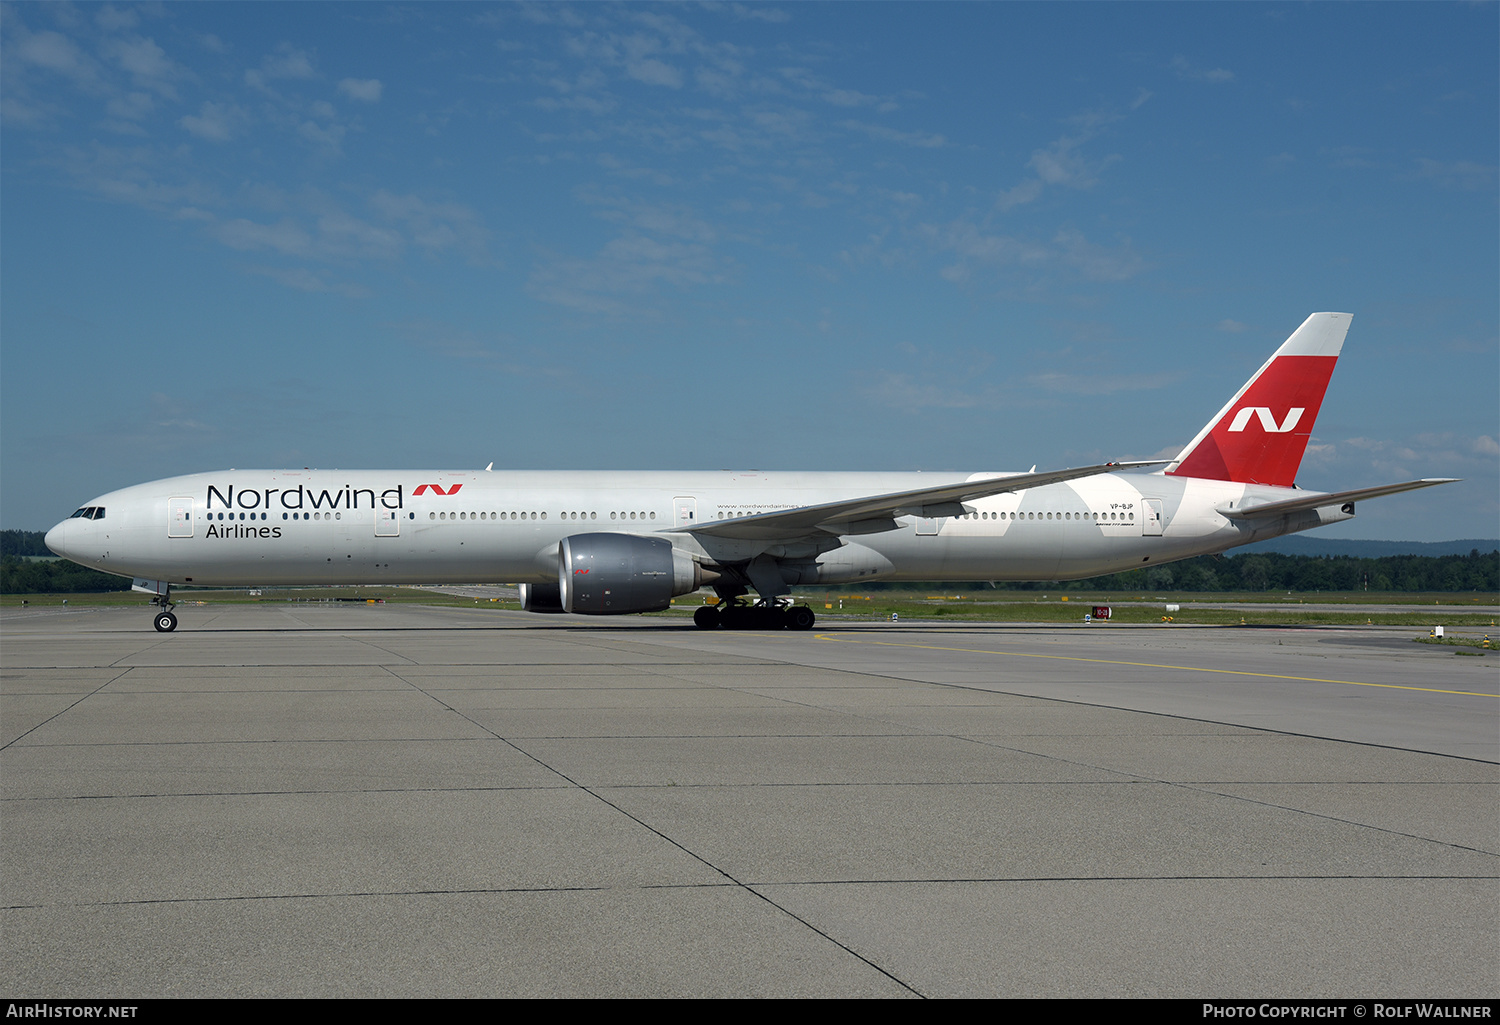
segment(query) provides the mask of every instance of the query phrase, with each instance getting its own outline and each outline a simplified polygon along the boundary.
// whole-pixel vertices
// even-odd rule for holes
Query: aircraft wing
[[[1222,506],[1215,511],[1231,519],[1257,519],[1353,502],[1457,481],[1457,478],[1430,478],[1341,492],[1316,494],[1300,498],[1254,504],[1237,508]]]
[[[692,526],[673,528],[671,532],[684,532],[738,540],[787,541],[808,537],[867,534],[897,529],[896,516],[939,517],[963,515],[963,502],[1040,487],[1129,468],[1161,464],[1164,460],[1151,461],[1117,462],[1046,472],[998,476],[904,492],[858,498],[736,518],[711,521]]]

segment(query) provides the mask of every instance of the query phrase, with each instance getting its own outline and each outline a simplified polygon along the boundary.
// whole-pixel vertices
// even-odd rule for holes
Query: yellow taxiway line
[[[1177,666],[1063,655],[1013,652],[873,640],[869,639],[838,637],[830,634],[818,633],[814,639],[840,643],[865,644],[1019,657],[1075,661],[1101,664],[1164,669],[1191,672],[1213,673],[1307,682],[1312,682],[1468,696],[1490,697],[1494,698],[1500,695],[1423,687],[1328,679],[1203,667]]]

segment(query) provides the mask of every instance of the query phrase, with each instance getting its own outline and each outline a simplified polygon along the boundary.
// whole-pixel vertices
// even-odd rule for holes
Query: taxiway
[[[291,996],[1494,996],[1500,971],[1500,658],[1409,643],[1415,631],[822,624],[812,634],[700,632],[671,619],[540,617],[488,608],[274,605],[185,607],[177,634],[155,634],[143,609],[5,611],[0,716],[0,987],[14,996]]]

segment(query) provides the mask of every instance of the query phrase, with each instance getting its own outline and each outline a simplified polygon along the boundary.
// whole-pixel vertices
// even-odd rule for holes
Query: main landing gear
[[[160,607],[153,617],[153,625],[158,632],[171,632],[175,630],[178,624],[177,618],[172,610],[176,604],[170,600],[170,587],[168,586],[163,592],[154,596],[151,600],[151,604]]]
[[[761,603],[753,605],[732,602],[719,607],[703,606],[696,610],[693,617],[694,623],[699,629],[785,629],[806,631],[812,629],[816,620],[813,610],[806,606],[790,606]]]

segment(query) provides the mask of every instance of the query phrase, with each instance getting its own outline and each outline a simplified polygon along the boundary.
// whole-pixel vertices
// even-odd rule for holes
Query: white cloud
[[[1135,276],[1145,269],[1144,259],[1134,252],[1128,239],[1113,249],[1088,241],[1078,230],[1065,229],[1058,232],[1053,241],[1058,246],[1062,260],[1082,272],[1085,277],[1095,280],[1122,281]]]
[[[338,83],[338,90],[353,99],[366,102],[378,102],[381,98],[384,87],[379,79],[363,79],[345,78]]]
[[[1232,71],[1223,68],[1205,69],[1194,66],[1183,55],[1176,55],[1170,65],[1173,70],[1181,79],[1214,83],[1221,83],[1231,81],[1235,78]]]
[[[345,283],[328,283],[318,276],[305,268],[293,268],[289,269],[260,267],[248,268],[250,274],[266,277],[292,289],[310,293],[332,293],[351,298],[366,298],[371,294],[369,290],[362,286]]]
[[[674,88],[680,88],[682,84],[682,75],[679,70],[657,59],[648,58],[629,63],[626,69],[630,77],[647,84],[658,85]]]
[[[715,240],[717,233],[713,226],[682,205],[641,202],[613,195],[607,195],[592,187],[578,190],[578,198],[584,203],[598,208],[603,219],[647,232],[697,242],[709,243]]]
[[[970,277],[969,263],[1039,267],[1060,264],[1074,269],[1090,280],[1111,281],[1127,280],[1147,269],[1143,258],[1134,251],[1128,238],[1113,248],[1092,242],[1076,229],[1064,229],[1057,232],[1049,244],[1030,242],[1011,236],[992,234],[965,220],[957,220],[945,226],[921,225],[917,231],[938,251],[952,251],[962,259],[939,272],[949,281],[962,282]]]
[[[138,91],[114,96],[106,104],[107,111],[113,116],[136,120],[146,117],[154,110],[155,102],[148,93]]]
[[[1345,439],[1344,445],[1358,454],[1355,461],[1372,469],[1375,473],[1397,479],[1413,476],[1456,476],[1495,471],[1495,456],[1500,455],[1500,445],[1491,437],[1483,435],[1471,439],[1445,432],[1424,432],[1402,440],[1373,438],[1359,436]]]
[[[179,119],[178,124],[192,135],[206,140],[220,142],[229,140],[232,135],[233,111],[228,105],[203,102],[198,115],[187,115]]]
[[[137,27],[138,15],[133,11],[119,9],[110,4],[106,4],[98,12],[95,17],[95,24],[102,30],[108,32]]]
[[[1039,264],[1047,260],[1049,254],[1044,247],[1026,243],[1013,237],[985,233],[972,223],[959,220],[942,227],[923,225],[918,231],[939,250],[951,251],[962,257],[988,262],[1021,263]]]
[[[840,124],[847,130],[860,132],[874,139],[923,148],[940,148],[947,144],[944,135],[916,132],[904,132],[884,126],[851,120],[846,120]]]
[[[1034,201],[1041,196],[1044,186],[1040,179],[1029,179],[1018,184],[1010,189],[1003,192],[996,198],[996,208],[1002,211],[1007,211],[1017,206],[1024,205]]]
[[[261,72],[265,77],[273,79],[305,79],[314,77],[315,73],[312,56],[306,51],[297,49],[287,42],[279,43],[274,51],[263,58]]]
[[[571,377],[574,372],[570,367],[527,363],[516,360],[513,354],[518,351],[534,354],[534,347],[519,344],[512,336],[502,333],[488,333],[483,337],[468,330],[434,320],[417,320],[393,325],[411,345],[472,366],[513,377],[537,378],[539,383]]]
[[[1180,378],[1181,374],[1169,373],[1114,375],[1105,374],[1051,372],[1027,377],[1026,381],[1031,387],[1055,393],[1080,395],[1103,395],[1123,392],[1152,390],[1164,387]]]
[[[677,241],[664,241],[631,233],[608,242],[594,258],[579,260],[560,260],[534,271],[528,284],[528,291],[540,300],[592,312],[614,315],[646,315],[650,312],[633,308],[623,300],[648,294],[659,283],[683,288],[722,282],[726,276],[706,244]]]
[[[874,379],[859,389],[867,398],[882,405],[909,412],[916,412],[926,409],[966,409],[988,403],[979,395],[961,386],[922,379],[911,374],[881,371],[874,373]]]
[[[415,245],[433,252],[456,248],[466,251],[472,259],[480,259],[484,254],[488,235],[475,211],[465,205],[454,203],[429,203],[414,195],[403,196],[380,190],[370,197],[370,205],[388,220],[402,225]]]
[[[1080,151],[1080,147],[1095,137],[1097,127],[1115,118],[1107,113],[1092,112],[1079,117],[1084,129],[1079,135],[1060,137],[1047,146],[1033,151],[1027,164],[1036,174],[1035,178],[1025,180],[999,194],[994,207],[1002,212],[1034,201],[1040,197],[1047,186],[1059,186],[1080,190],[1092,189],[1098,182],[1100,172],[1119,159],[1118,155],[1110,155],[1100,160],[1088,161]]]
[[[17,46],[12,47],[12,58],[43,68],[71,79],[80,86],[93,86],[97,83],[98,71],[93,62],[67,37],[52,31],[44,31],[25,35]]]
[[[1097,184],[1099,172],[1120,158],[1114,154],[1090,165],[1077,151],[1077,147],[1087,140],[1089,136],[1060,138],[1047,148],[1035,151],[1028,163],[1037,173],[1040,180],[1049,185],[1060,185],[1077,189],[1088,189]]]
[[[321,126],[311,121],[305,121],[298,128],[298,134],[306,140],[332,153],[338,153],[346,130],[343,126],[335,125]]]
[[[401,236],[396,232],[369,224],[332,207],[315,218],[315,229],[311,231],[293,219],[287,217],[275,224],[263,224],[238,217],[216,227],[212,232],[223,244],[240,251],[268,251],[302,259],[333,260],[362,259],[390,260],[398,256],[403,244]]]
[[[395,231],[370,224],[335,208],[318,216],[317,224],[320,243],[330,251],[362,258],[391,259],[398,255],[403,245],[402,237]]]
[[[1417,171],[1401,176],[1406,180],[1424,180],[1433,182],[1442,188],[1470,191],[1477,191],[1492,188],[1496,170],[1495,166],[1468,161],[1443,162],[1419,157]]]
[[[849,89],[830,89],[822,93],[822,98],[831,105],[845,107],[872,106],[880,102],[880,97],[870,95]]]
[[[166,56],[165,51],[150,38],[133,37],[107,41],[103,49],[122,69],[131,74],[137,85],[152,89],[170,98],[176,98],[176,92],[172,82],[185,76],[185,71]]]
[[[740,20],[757,20],[769,23],[783,23],[790,20],[790,15],[783,10],[758,3],[754,4],[709,2],[704,4],[707,9],[727,13]]]
[[[301,226],[290,220],[285,220],[275,225],[264,225],[238,217],[220,226],[215,232],[220,242],[234,249],[243,251],[270,250],[287,255],[303,257],[313,255],[314,247],[313,239]]]

